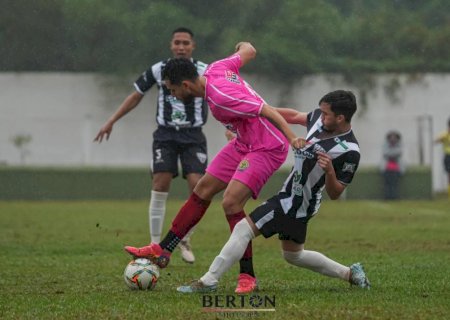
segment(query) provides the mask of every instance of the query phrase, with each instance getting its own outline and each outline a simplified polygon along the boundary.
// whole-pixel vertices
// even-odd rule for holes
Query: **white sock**
[[[151,190],[151,196],[149,208],[149,224],[151,241],[159,244],[160,240],[164,221],[166,202],[168,196],[168,192],[160,192]]]
[[[297,252],[283,251],[283,255],[286,261],[291,264],[311,270],[330,277],[339,278],[348,281],[348,276],[350,271],[349,267],[340,264],[330,259],[324,255],[318,252],[305,250],[302,250]]]
[[[200,279],[204,285],[208,286],[217,284],[222,275],[233,266],[232,265],[241,259],[250,241],[255,237],[250,225],[246,219],[242,219],[239,223],[237,223],[227,243],[225,244],[220,253],[214,260],[211,265],[208,272],[202,277]]]

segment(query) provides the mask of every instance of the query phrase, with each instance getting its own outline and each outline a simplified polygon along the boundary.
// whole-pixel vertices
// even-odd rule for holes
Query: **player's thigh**
[[[190,193],[192,193],[192,192],[197,184],[200,180],[202,178],[203,174],[193,173],[191,173],[186,175],[186,180],[187,180]]]
[[[206,172],[211,175],[227,184],[229,183],[235,172],[240,162],[245,155],[237,151],[232,143],[228,143],[218,152],[206,169]]]
[[[224,182],[209,174],[210,173],[205,173],[195,186],[194,191],[201,199],[210,201],[218,193],[223,190],[227,187],[227,183]]]
[[[257,198],[262,188],[275,171],[281,166],[285,159],[286,152],[270,151],[261,151],[259,152],[252,152],[245,155],[239,164],[232,179],[240,181],[252,190],[253,194],[252,193],[253,198]]]
[[[280,200],[278,195],[275,195],[255,209],[249,216],[263,235],[264,237],[268,238],[275,234],[278,234],[279,239],[283,241],[291,241],[297,244],[304,244],[306,238],[307,224],[300,220],[285,213],[281,205]]]
[[[178,159],[178,155],[177,146],[176,142],[172,141],[162,141],[154,140],[152,148],[153,152],[152,170],[153,174],[163,172],[170,172],[175,178],[178,174],[178,164],[177,166]]]
[[[164,192],[169,192],[170,187],[172,179],[173,179],[173,173],[171,172],[156,172],[158,173],[153,173],[152,182],[152,189],[153,191]]]
[[[234,214],[243,210],[244,207],[249,198],[253,195],[253,191],[245,184],[239,181],[232,179],[225,190],[223,197],[222,205],[226,214]]]
[[[194,173],[199,174],[204,174],[208,163],[206,142],[200,142],[202,143],[188,144],[183,144],[179,146],[180,158],[182,169],[183,178],[186,178],[188,174]]]
[[[265,238],[269,238],[274,235],[278,233],[277,228],[277,224],[276,217],[277,213],[280,209],[279,203],[277,201],[277,196],[275,196],[270,199],[264,202],[256,208],[250,213],[248,217],[253,223],[253,224],[258,230]]]

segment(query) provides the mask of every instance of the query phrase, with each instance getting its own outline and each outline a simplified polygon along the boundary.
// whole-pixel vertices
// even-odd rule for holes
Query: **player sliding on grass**
[[[280,167],[287,157],[289,144],[296,148],[302,147],[306,140],[296,137],[283,117],[260,97],[240,75],[239,69],[255,57],[257,51],[250,43],[241,42],[236,45],[236,53],[222,60],[216,61],[208,67],[203,76],[199,76],[196,69],[185,59],[172,59],[166,65],[163,78],[172,95],[185,102],[190,101],[195,97],[204,97],[207,102],[214,117],[236,134],[236,138],[231,140],[216,156],[206,170],[206,174],[201,178],[190,197],[173,220],[171,228],[166,236],[159,244],[153,243],[141,248],[125,247],[126,251],[136,257],[148,257],[162,268],[168,264],[171,253],[188,231],[200,221],[214,196],[221,191],[225,190],[222,203],[231,232],[239,221],[245,218],[244,205],[250,197],[256,198],[269,177]],[[236,293],[248,293],[256,289],[257,284],[253,269],[251,241],[248,241],[240,257],[240,272]]]
[[[324,275],[341,279],[363,288],[369,288],[370,284],[359,262],[348,267],[340,264],[315,251],[304,250],[308,220],[318,212],[324,187],[332,200],[337,199],[351,181],[358,166],[360,156],[358,143],[353,133],[350,122],[357,107],[355,97],[350,91],[339,90],[327,94],[319,102],[319,108],[308,114],[289,109],[276,109],[290,123],[307,126],[307,145],[295,151],[295,164],[280,192],[258,207],[246,218],[237,223],[229,239],[204,276],[188,285],[179,287],[177,290],[184,293],[201,292],[208,292],[216,290],[219,279],[235,262],[241,258],[251,240],[261,234],[267,238],[275,234],[279,234],[284,258],[287,262],[296,266],[306,268]]]

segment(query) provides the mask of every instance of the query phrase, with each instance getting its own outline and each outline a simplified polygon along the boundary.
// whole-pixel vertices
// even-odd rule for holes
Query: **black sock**
[[[171,231],[169,231],[167,235],[164,238],[159,244],[162,248],[170,252],[174,252],[173,251],[182,239],[177,236],[176,234]]]
[[[255,277],[253,268],[252,257],[248,258],[243,258],[239,261],[240,265],[240,273],[244,273],[248,274],[253,277]]]

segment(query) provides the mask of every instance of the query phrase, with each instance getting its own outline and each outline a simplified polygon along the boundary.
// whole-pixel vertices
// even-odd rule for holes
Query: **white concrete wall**
[[[19,165],[21,161],[19,150],[10,139],[19,134],[31,134],[32,140],[26,147],[25,165],[39,165],[150,166],[152,134],[156,127],[155,114],[156,90],[152,90],[137,108],[117,123],[109,141],[99,145],[92,142],[98,130],[104,122],[116,109],[127,95],[133,91],[133,77],[108,77],[94,74],[66,73],[0,73],[0,164]],[[420,163],[419,124],[423,127],[424,162],[433,166],[433,185],[435,190],[444,190],[446,182],[442,164],[442,148],[431,145],[432,138],[446,129],[446,124],[450,114],[450,75],[429,74],[421,77],[386,75],[376,76],[372,87],[367,93],[367,106],[360,104],[352,125],[362,148],[362,165],[378,165],[384,136],[388,130],[395,129],[403,133],[406,163],[412,165]],[[308,111],[316,107],[318,101],[325,93],[340,88],[353,90],[361,103],[361,92],[356,86],[347,84],[340,76],[317,75],[305,78],[301,82],[288,84],[261,77],[249,76],[248,80],[269,103],[275,106],[293,107],[303,111]],[[210,159],[225,143],[222,126],[210,115],[205,131],[208,138],[209,155]],[[399,79],[393,94],[388,94],[388,88],[392,88],[393,79]],[[306,131],[301,128],[294,128],[302,136]],[[285,165],[292,165],[291,156]]]

